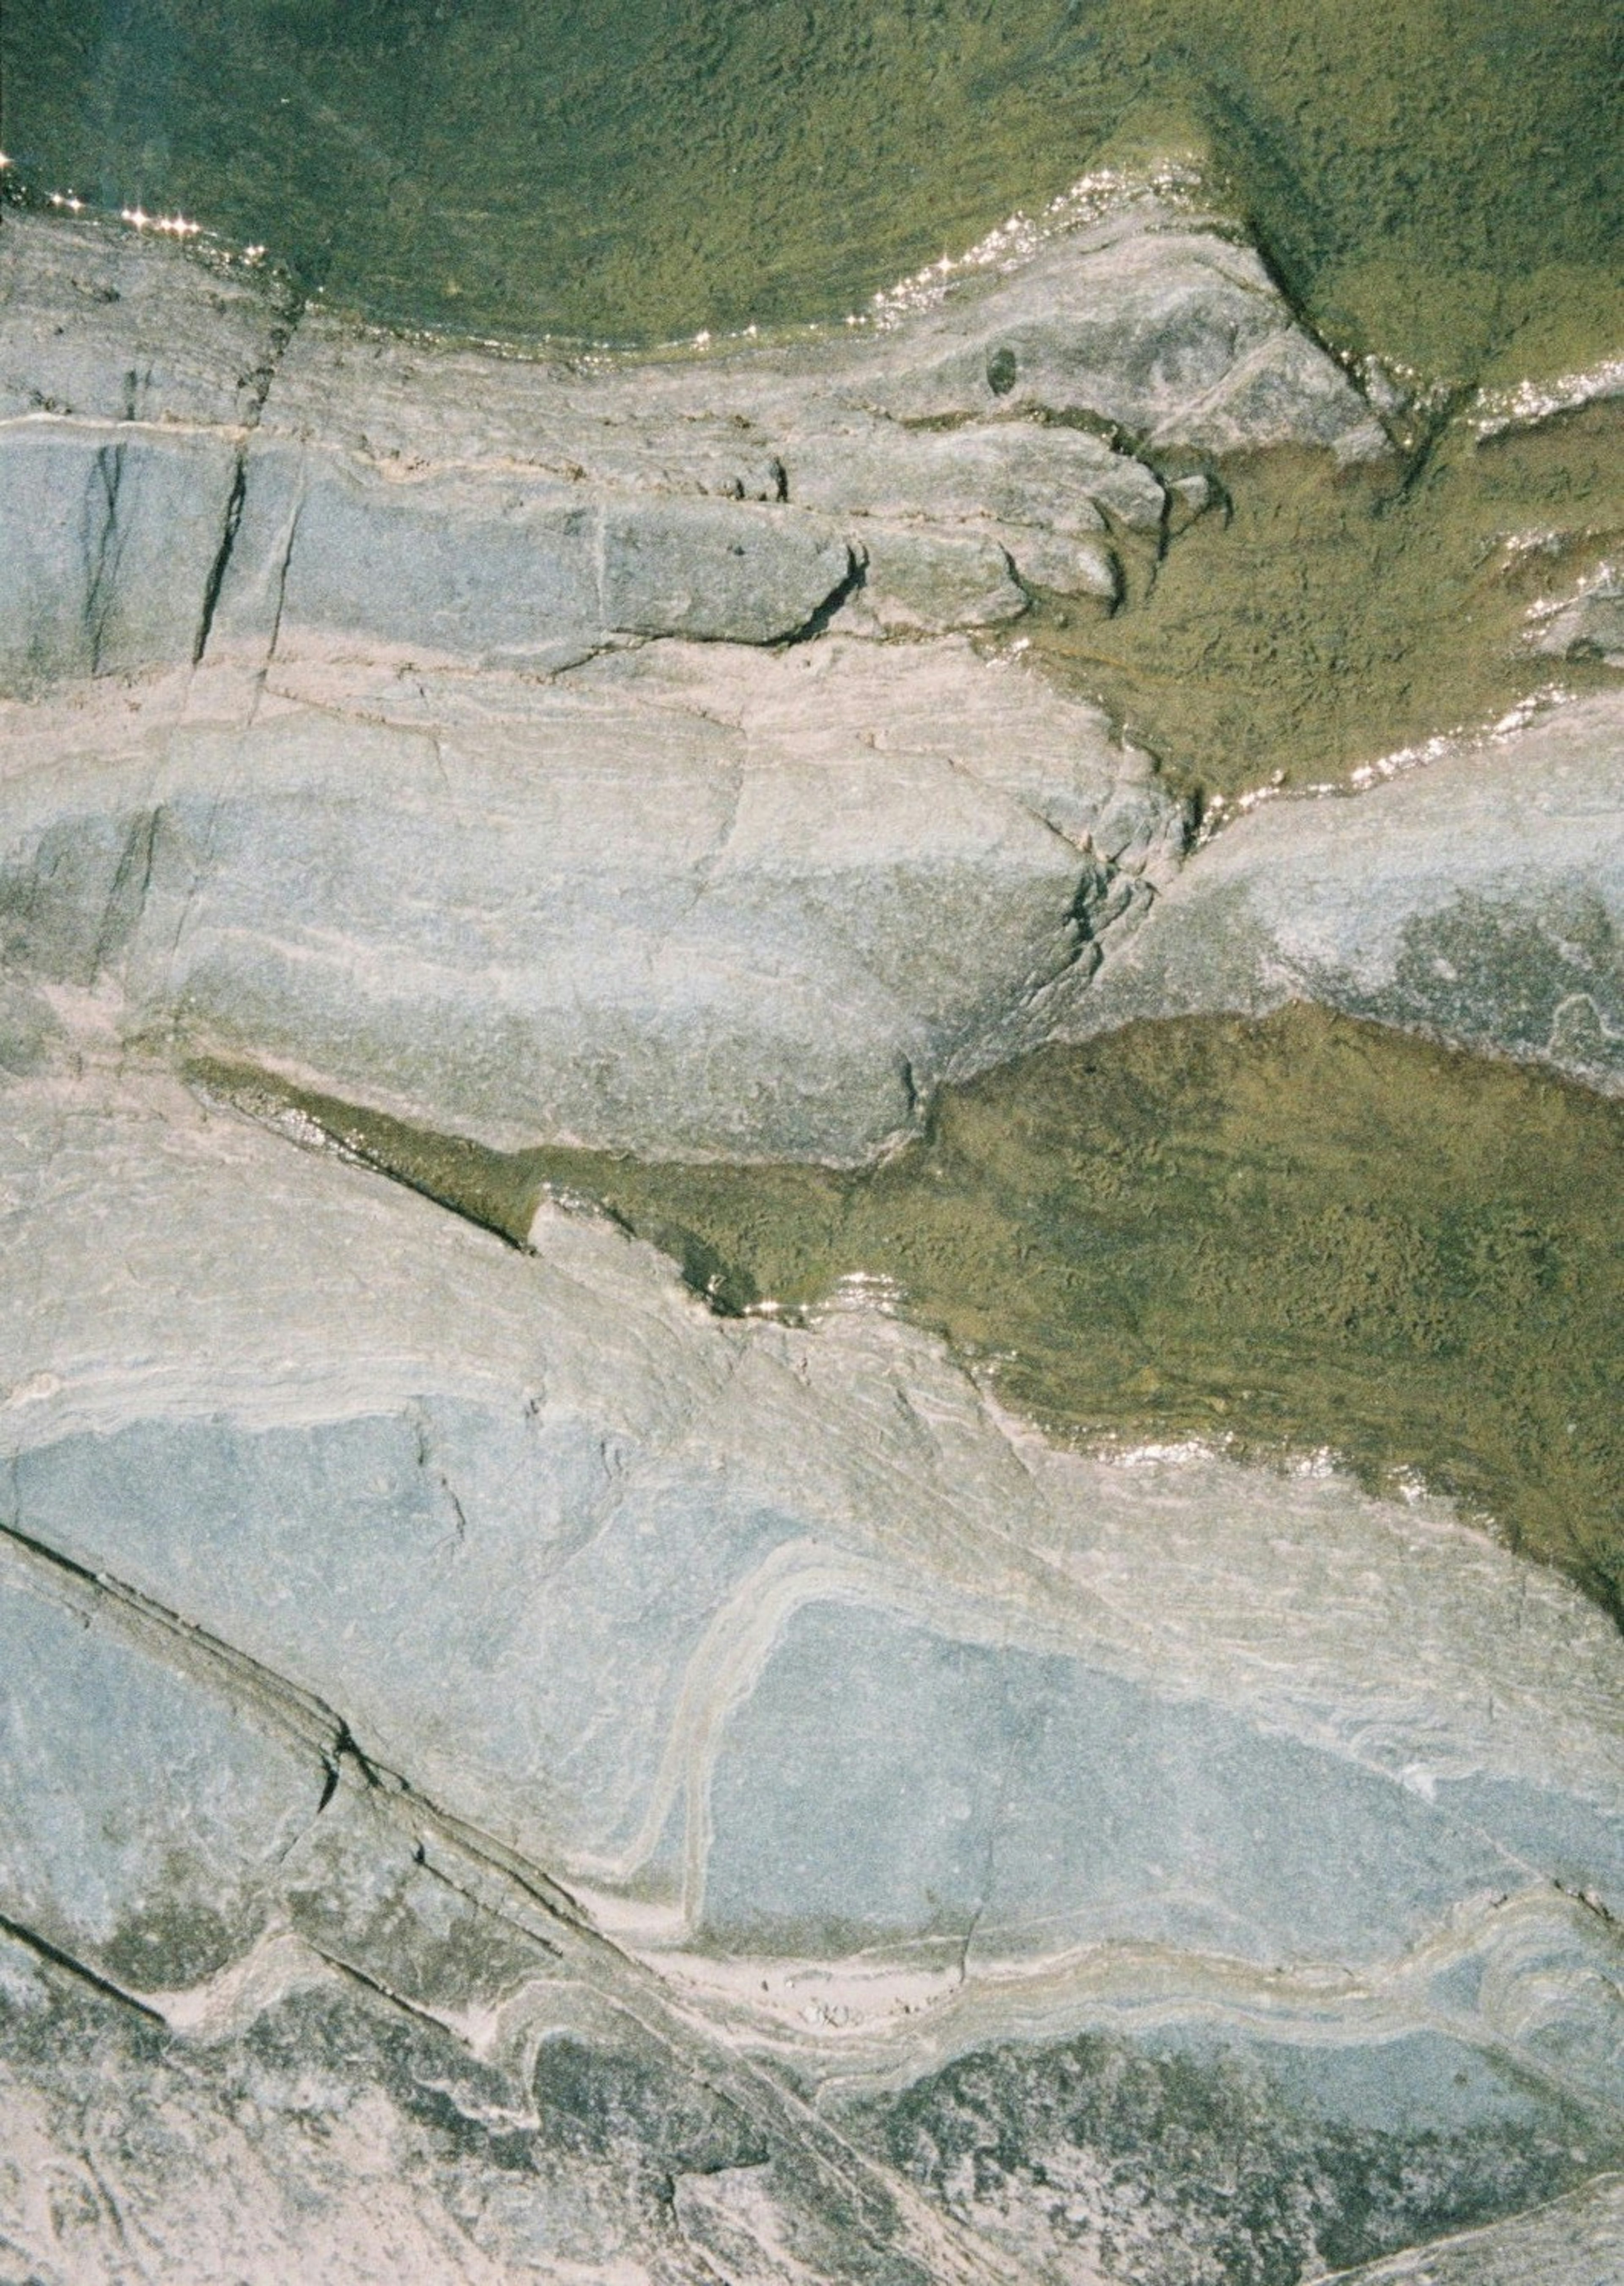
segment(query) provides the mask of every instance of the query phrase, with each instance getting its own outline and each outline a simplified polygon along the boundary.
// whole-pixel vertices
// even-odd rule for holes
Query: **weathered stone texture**
[[[1007,1053],[1054,982],[1140,908],[1179,845],[1181,816],[1098,714],[951,642],[898,650],[835,642],[767,658],[720,646],[661,646],[602,662],[564,682],[469,688],[454,678],[285,669],[277,702],[233,713],[234,686],[191,685],[181,721],[157,690],[147,705],[20,717],[0,780],[0,928],[15,975],[121,982],[133,1027],[154,1024],[284,1061],[436,1126],[511,1143],[570,1137],[623,1147],[859,1157],[916,1123],[937,1080]]]
[[[547,1206],[522,1249],[178,1082],[186,1051],[222,1048],[448,1134],[666,1153],[864,1159],[922,1125],[939,1082],[1129,1016],[1313,997],[1620,1084],[1621,716],[1597,700],[1352,800],[1265,804],[1185,861],[1186,812],[1107,720],[962,633],[1012,625],[1042,588],[1100,609],[1215,495],[1189,457],[1290,442],[1357,460],[1385,442],[1353,382],[1297,326],[1255,254],[1194,217],[1141,200],[883,324],[820,341],[642,360],[503,358],[348,329],[256,277],[102,231],[9,217],[0,235],[0,2265],[20,2281],[559,2280],[579,2286],[1265,2286],[1363,2263],[1368,2279],[1598,2286],[1616,2252],[1624,2126],[1624,1647],[1604,1615],[1429,1499],[1379,1501],[1329,1470],[1270,1471],[1189,1451],[1108,1461],[1049,1448],[863,1288],[807,1325],[713,1317],[664,1263],[607,1223]]]

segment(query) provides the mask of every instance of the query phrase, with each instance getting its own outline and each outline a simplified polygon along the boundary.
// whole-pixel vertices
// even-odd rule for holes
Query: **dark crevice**
[[[122,542],[118,504],[123,473],[125,447],[122,443],[102,447],[95,456],[95,479],[100,490],[99,527],[87,552],[88,576],[84,607],[85,626],[90,640],[90,671],[93,676],[102,672],[106,634],[113,606]]]
[[[371,1792],[405,1793],[409,1790],[405,1780],[397,1778],[371,1759],[359,1745],[347,1722],[339,1716],[335,1743],[335,1785],[346,1762],[352,1765],[366,1789]]]
[[[1461,385],[1439,393],[1431,403],[1409,415],[1410,440],[1401,457],[1399,480],[1391,492],[1375,503],[1374,513],[1378,516],[1392,514],[1411,501],[1436,462],[1441,447],[1453,435],[1457,421],[1475,393],[1470,387]]]
[[[257,426],[283,359],[300,327],[308,308],[307,295],[285,274],[278,281],[285,298],[281,319],[270,331],[267,359],[249,375],[254,395],[243,425],[250,430]]]
[[[192,662],[194,666],[201,663],[207,648],[222,587],[241,521],[247,479],[247,447],[240,447],[236,455],[234,471],[219,545],[205,584]]]
[[[826,631],[838,611],[865,585],[868,560],[861,548],[848,542],[848,568],[847,573],[800,627],[776,640],[770,648],[782,650],[814,641]]]
[[[349,1743],[348,1726],[314,1695],[130,1586],[67,1555],[29,1533],[18,1517],[0,1522],[0,1545],[8,1545],[22,1561],[41,1570],[59,1597],[63,1596],[89,1620],[113,1612],[135,1635],[162,1643],[169,1652],[180,1648],[185,1663],[200,1665],[208,1675],[246,1697],[255,1713],[290,1736],[299,1749],[312,1753],[329,1768]]]
[[[287,584],[304,503],[302,495],[292,514],[276,575],[275,594],[271,626],[265,644],[264,668],[267,673],[276,655],[285,607]]]
[[[167,2030],[166,2021],[161,2014],[35,1930],[0,1912],[0,1932],[43,1960],[90,1987],[101,1997],[119,2004],[162,2030]]]
[[[310,1948],[336,1975],[354,1983],[415,2021],[442,2034],[446,2029],[439,2018],[403,1992],[351,1960],[306,1936]]]
[[[922,1099],[914,1065],[911,1059],[903,1058],[900,1068],[900,1076],[903,1092],[906,1122],[911,1127],[920,1117]]]

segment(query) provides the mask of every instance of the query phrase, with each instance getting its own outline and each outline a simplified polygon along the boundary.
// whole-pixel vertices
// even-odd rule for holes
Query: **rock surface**
[[[201,1105],[162,1075],[99,1065],[90,1008],[57,994],[67,1043],[0,1094],[4,1197],[4,1724],[0,1916],[35,1957],[12,1975],[6,2064],[49,2140],[94,2052],[111,2053],[107,2141],[150,2106],[167,2125],[117,2164],[133,2217],[179,2214],[200,2141],[256,2182],[236,2228],[273,2235],[315,2111],[344,2125],[322,2227],[351,2233],[374,2196],[412,2262],[452,2214],[499,2276],[623,2250],[632,2275],[687,2277],[726,2247],[729,2276],[1062,2276],[1265,2278],[1514,2211],[1619,2161],[1624,2024],[1616,2003],[1624,1650],[1603,1616],[1428,1504],[1384,1506],[1332,1476],[1280,1477],[1191,1454],[1115,1465],[1053,1452],[1008,1425],[933,1344],[866,1305],[807,1329],[711,1319],[651,1254],[603,1224],[544,1210],[528,1257],[375,1178]],[[1258,2156],[1240,2205],[1201,2188],[1238,2138]],[[89,1705],[116,1746],[91,1754],[71,1709]],[[683,2190],[662,2205],[625,2154]]]
[[[1036,587],[1113,608],[1123,546],[1164,547],[1189,508],[1141,454],[1294,442],[1358,456],[1382,438],[1346,375],[1297,328],[1254,256],[1197,217],[1147,197],[839,339],[643,359],[515,359],[362,333],[280,300],[274,284],[94,229],[13,218],[0,237],[0,681],[46,697],[10,718],[0,798],[0,890],[13,974],[122,985],[135,1024],[260,1057],[319,1086],[488,1141],[855,1159],[916,1127],[935,1084],[1044,1039],[1170,1009],[1267,1006],[1297,991],[1603,1079],[1618,1068],[1616,726],[1604,704],[1486,760],[1433,767],[1356,805],[1273,805],[1204,849],[1147,936],[1128,944],[1182,850],[1180,811],[1102,719],[951,639],[1011,625]],[[1560,809],[1582,776],[1584,820]]]
[[[1495,2227],[1458,2235],[1423,2250],[1415,2250],[1344,2274],[1350,2286],[1568,2286],[1568,2282],[1606,2282],[1624,2271],[1624,2181],[1613,2175]]]
[[[1258,1013],[1296,997],[1547,1063],[1609,1093],[1624,1091],[1624,700],[1610,695],[1586,700],[1354,796],[1283,800],[1257,806],[1197,853],[1147,926],[1058,1021],[1063,1037],[1083,1037],[1139,1015],[1222,1010]]]
[[[655,645],[549,683],[287,668],[245,707],[230,676],[202,676],[99,705],[15,709],[0,762],[0,942],[13,975],[125,991],[128,1024],[256,1053],[434,1126],[509,1144],[565,1137],[625,1148],[859,1157],[917,1123],[937,1080],[1010,1052],[1064,974],[1098,962],[1099,941],[1140,912],[1182,840],[1181,815],[1098,713],[950,640],[896,649],[847,640],[766,655],[736,647]]]
[[[808,630],[864,579],[867,520],[992,524],[1017,573],[1048,585],[1057,536],[1162,528],[1167,496],[1148,465],[1063,422],[1086,416],[1131,438],[1210,450],[1294,440],[1356,455],[1385,450],[1384,435],[1344,373],[1298,329],[1254,254],[1146,197],[881,334],[816,346],[650,363],[506,359],[365,335],[288,306],[274,287],[88,225],[8,217],[0,260],[0,687],[228,653],[263,665],[317,643],[398,647],[419,661],[459,658],[553,667],[628,635],[770,643]],[[923,574],[929,601],[900,595],[910,626],[981,626],[1024,608],[1014,574],[995,563],[996,606],[986,577]],[[1076,592],[1112,595],[1109,549],[1099,540],[1068,559]],[[78,502],[63,532],[29,509],[46,497]],[[966,423],[947,434],[908,426],[922,417]]]
[[[179,1084],[177,1060],[219,1049],[451,1134],[662,1152],[862,1159],[920,1126],[940,1081],[1126,1015],[1313,997],[1620,1082],[1620,714],[1599,701],[1351,801],[1265,805],[1180,865],[1185,812],[1108,721],[966,635],[1013,624],[1038,588],[1113,609],[1124,579],[1215,496],[1191,459],[1288,443],[1357,461],[1386,442],[1348,375],[1297,327],[1256,255],[1196,216],[1142,199],[847,336],[645,359],[514,359],[346,329],[247,270],[8,212],[0,236],[0,2266],[20,2281],[566,2280],[581,2286],[1271,2285],[1375,2262],[1361,2276],[1555,2286],[1615,2264],[1624,2130],[1624,1647],[1603,1615],[1428,1499],[1384,1502],[1327,1470],[1254,1471],[1196,1450],[1100,1460],[1049,1449],[866,1288],[806,1326],[711,1317],[662,1261],[606,1223],[548,1206],[524,1250]]]
[[[1599,659],[1610,666],[1624,666],[1624,582],[1614,571],[1606,570],[1573,598],[1538,616],[1529,632],[1533,649],[1548,656],[1577,659]]]

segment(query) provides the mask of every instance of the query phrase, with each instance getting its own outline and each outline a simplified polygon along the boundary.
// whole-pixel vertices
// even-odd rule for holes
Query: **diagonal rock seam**
[[[233,483],[225,510],[218,550],[209,568],[205,584],[192,660],[193,666],[201,665],[206,651],[221,590],[241,520],[247,487],[248,466],[246,445],[239,447]]]
[[[926,2273],[946,2286],[1013,2286],[1016,2275],[987,2248],[927,2209],[908,2185],[885,2172],[773,2075],[724,2046],[695,2012],[676,2006],[661,1980],[596,1928],[570,1895],[540,1869],[416,1791],[407,1780],[360,1753],[342,1715],[257,1662],[108,1575],[93,1573],[8,1523],[0,1524],[7,1559],[90,1620],[111,1616],[118,1628],[162,1644],[165,1657],[319,1758],[325,1774],[321,1811],[346,1783],[363,1786],[425,1854],[430,1848],[466,1860],[506,1897],[525,1931],[607,1995],[667,2049],[687,2055],[700,2044],[711,2084],[795,2154],[815,2177],[830,2180],[865,2214],[864,2235],[879,2227],[876,2208],[895,2211],[921,2254],[943,2266]],[[0,1917],[0,1928],[101,1993],[153,2021],[166,2021],[148,1998],[123,1989],[38,1933]],[[360,1979],[397,2006],[414,2006],[347,1961],[334,1957],[333,1965]]]

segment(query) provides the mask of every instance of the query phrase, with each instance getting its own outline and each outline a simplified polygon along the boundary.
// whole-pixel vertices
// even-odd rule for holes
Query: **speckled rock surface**
[[[1600,2286],[1624,2270],[1624,2180],[1613,2174],[1497,2227],[1451,2235],[1442,2241],[1343,2274],[1352,2286],[1566,2286],[1566,2282],[1594,2281]]]

